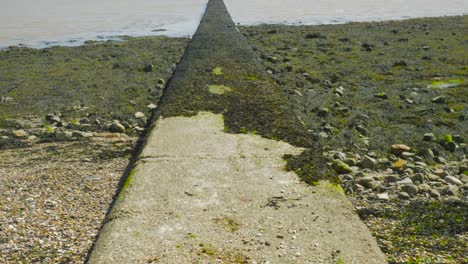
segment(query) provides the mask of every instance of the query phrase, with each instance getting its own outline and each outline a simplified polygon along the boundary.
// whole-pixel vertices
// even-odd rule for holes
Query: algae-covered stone
[[[232,90],[232,88],[222,85],[209,85],[208,87],[208,91],[213,94],[217,94],[219,95],[223,94],[227,92],[231,92]]]
[[[446,99],[446,97],[444,96],[438,96],[434,98],[431,101],[431,102],[439,104],[445,103]]]
[[[341,174],[352,173],[353,171],[349,165],[340,160],[335,160],[333,163],[333,168],[336,172]]]

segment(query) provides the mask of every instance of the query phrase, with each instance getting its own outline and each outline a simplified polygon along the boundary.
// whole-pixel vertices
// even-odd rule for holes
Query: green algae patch
[[[221,95],[227,92],[231,92],[232,90],[232,88],[222,85],[209,85],[208,87],[208,91],[213,94],[216,94]]]
[[[240,224],[235,220],[229,217],[224,217],[220,219],[214,219],[213,221],[218,224],[222,226],[227,230],[233,233],[238,231],[240,226]]]
[[[213,75],[219,76],[224,74],[223,73],[222,67],[215,67],[212,71]]]
[[[326,161],[323,156],[317,154],[315,150],[309,149],[304,151],[299,155],[285,155],[283,157],[286,161],[286,170],[290,171],[294,171],[300,178],[302,180],[307,183],[315,186],[318,185],[321,180],[328,180],[332,184],[336,185],[340,182],[335,172],[326,166]]]
[[[454,80],[440,81],[435,81],[428,85],[428,88],[453,88],[461,85],[464,82],[460,79],[452,79]]]
[[[243,77],[247,80],[255,81],[258,80],[258,77],[253,75],[246,75]]]
[[[118,195],[118,199],[122,198],[123,195],[126,190],[130,185],[132,181],[133,177],[136,172],[136,169],[132,169],[126,178],[125,181],[122,186]]]

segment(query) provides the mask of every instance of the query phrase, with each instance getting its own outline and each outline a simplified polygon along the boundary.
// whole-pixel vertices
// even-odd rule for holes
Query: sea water
[[[178,36],[190,36],[194,33],[203,14],[207,0],[17,0],[0,0],[0,47],[20,44],[33,47],[45,47],[55,45],[79,45],[88,40],[110,39],[125,35],[134,36],[159,35]],[[324,24],[343,23],[353,21],[371,21],[466,14],[468,14],[468,0],[224,0],[235,22],[246,25],[265,23],[308,24]]]

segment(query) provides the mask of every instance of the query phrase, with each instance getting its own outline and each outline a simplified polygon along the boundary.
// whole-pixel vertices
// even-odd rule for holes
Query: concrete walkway
[[[204,19],[167,89],[163,102],[145,145],[111,211],[89,258],[90,263],[386,263],[385,257],[365,226],[359,219],[340,188],[327,183],[312,187],[300,181],[295,173],[285,171],[284,154],[299,154],[304,150],[284,142],[268,139],[252,134],[232,134],[224,132],[237,124],[252,120],[262,134],[268,134],[267,127],[282,132],[261,119],[245,119],[240,110],[231,107],[235,105],[242,109],[252,107],[257,99],[263,103],[269,100],[274,104],[283,105],[284,100],[276,86],[268,86],[262,69],[251,56],[249,64],[237,64],[239,59],[225,55],[237,53],[236,47],[242,47],[239,56],[247,62],[246,54],[252,54],[242,37],[225,28],[233,25],[221,0],[211,0]],[[257,98],[249,99],[253,95],[245,88],[258,89],[249,82],[232,83],[232,78],[215,79],[230,71],[244,75],[248,72],[263,80]],[[255,112],[261,116],[284,118],[287,108],[269,109],[270,104],[266,104]],[[232,39],[215,40],[206,29],[209,27],[218,32],[225,30]],[[200,107],[197,97],[205,98],[207,107]],[[219,54],[210,54],[206,39]],[[225,100],[224,96],[236,96],[241,101]],[[182,112],[194,110],[195,115],[179,116]],[[296,119],[291,117],[289,125],[296,126]],[[216,69],[215,64],[222,65],[221,69]],[[207,67],[197,67],[198,63]]]

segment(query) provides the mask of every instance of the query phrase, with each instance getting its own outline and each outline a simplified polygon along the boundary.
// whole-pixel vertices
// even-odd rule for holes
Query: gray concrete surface
[[[159,119],[131,175],[131,181],[119,196],[90,258],[88,263],[341,263],[385,263],[385,258],[364,224],[359,219],[348,200],[339,188],[325,182],[315,188],[299,181],[295,173],[285,171],[282,156],[286,154],[299,154],[302,150],[283,142],[266,139],[253,134],[228,134],[223,131],[224,125],[222,116],[204,112],[195,117],[176,117]]]

